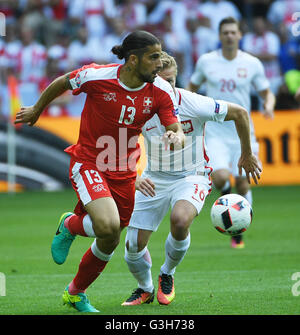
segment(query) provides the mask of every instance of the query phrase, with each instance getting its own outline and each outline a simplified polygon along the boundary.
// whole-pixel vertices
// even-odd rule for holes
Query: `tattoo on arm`
[[[66,77],[66,83],[65,84],[67,89],[72,90],[72,87],[70,81],[70,73],[67,73],[65,79]]]

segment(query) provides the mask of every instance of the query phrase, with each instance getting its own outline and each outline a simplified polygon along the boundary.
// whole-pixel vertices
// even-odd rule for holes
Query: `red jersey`
[[[153,83],[145,83],[140,87],[132,89],[124,85],[119,79],[120,70],[123,65],[117,64],[100,65],[90,64],[72,72],[70,76],[70,83],[73,89],[73,94],[77,95],[84,91],[87,95],[81,118],[79,138],[77,144],[68,147],[65,151],[78,161],[96,163],[98,170],[116,178],[122,178],[136,175],[135,165],[140,153],[140,149],[137,140],[143,126],[156,112],[163,126],[167,126],[177,122],[177,105],[174,93],[169,83],[157,76]]]

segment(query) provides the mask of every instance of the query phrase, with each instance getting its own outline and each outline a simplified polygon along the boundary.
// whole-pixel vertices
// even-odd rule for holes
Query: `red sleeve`
[[[81,92],[88,93],[92,93],[93,91],[93,80],[92,82],[91,78],[93,75],[93,69],[97,69],[101,67],[102,66],[94,63],[91,63],[71,72],[69,78],[70,83],[73,91],[73,95],[77,95],[81,93]]]
[[[172,124],[177,123],[179,122],[178,117],[177,119],[178,111],[178,107],[176,101],[175,96],[171,90],[170,93],[163,90],[158,89],[157,95],[155,100],[158,104],[157,109],[157,113],[160,119],[162,125],[166,127]]]

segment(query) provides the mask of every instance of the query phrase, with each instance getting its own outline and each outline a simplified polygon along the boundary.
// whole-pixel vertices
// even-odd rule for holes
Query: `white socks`
[[[160,274],[164,273],[170,275],[174,275],[176,268],[180,263],[183,259],[190,245],[190,232],[189,234],[186,238],[186,239],[179,241],[175,240],[172,236],[170,232],[165,243],[165,261],[160,270]]]
[[[127,263],[128,267],[130,271],[138,282],[138,287],[142,289],[147,292],[151,292],[154,288],[153,284],[151,271],[152,263],[150,254],[146,246],[141,252],[129,252],[125,246],[125,259]],[[183,259],[190,245],[190,233],[185,240],[179,241],[175,240],[170,232],[165,243],[165,261],[160,270],[160,274],[165,273],[165,274],[174,275],[176,268]]]
[[[253,199],[252,198],[252,191],[250,190],[244,195],[242,196],[247,199],[250,205],[252,206]]]
[[[152,263],[150,254],[146,246],[141,252],[128,252],[125,246],[125,259],[127,263],[129,269],[138,282],[138,287],[142,289],[147,292],[152,292],[154,288],[152,279],[151,270]]]

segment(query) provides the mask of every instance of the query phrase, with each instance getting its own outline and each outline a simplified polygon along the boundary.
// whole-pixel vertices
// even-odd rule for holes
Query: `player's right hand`
[[[241,155],[238,165],[239,170],[239,174],[241,177],[242,173],[242,167],[245,171],[246,175],[249,185],[251,181],[249,176],[251,176],[256,185],[257,183],[258,185],[258,180],[260,179],[260,175],[262,171],[262,168],[260,163],[256,157],[255,155],[251,154],[249,155]]]
[[[155,184],[148,178],[143,178],[139,176],[138,175],[135,184],[135,189],[139,191],[148,198],[148,194],[149,195],[152,197],[156,196],[155,195]]]
[[[28,107],[22,107],[20,111],[16,114],[16,120],[13,122],[16,124],[22,123],[26,123],[27,125],[32,126],[36,123],[40,115],[33,105]]]
[[[185,138],[184,133],[179,132],[176,133],[171,130],[167,130],[162,137],[162,139],[165,145],[165,149],[166,151],[168,147],[170,144],[170,149],[173,150],[179,150],[183,148],[184,146],[184,142]]]

